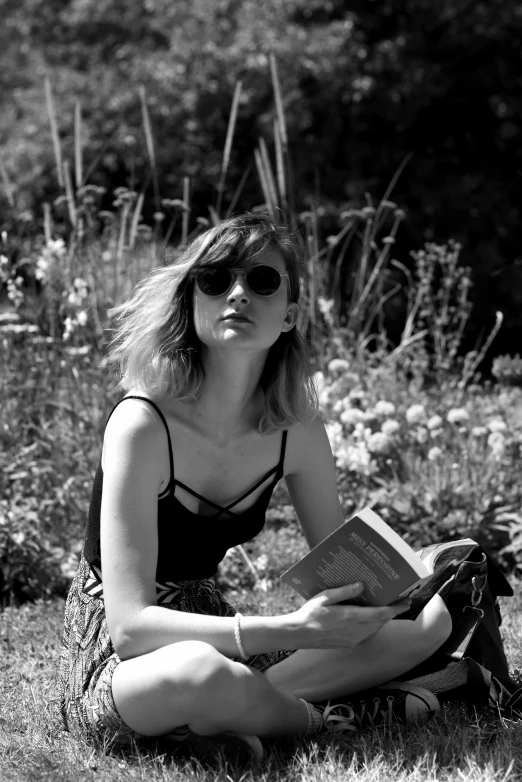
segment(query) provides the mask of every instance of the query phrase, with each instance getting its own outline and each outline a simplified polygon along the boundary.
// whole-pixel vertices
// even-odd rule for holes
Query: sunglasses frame
[[[230,284],[223,292],[214,294],[208,293],[201,288],[198,281],[198,271],[212,271],[214,267],[201,267],[195,272],[194,277],[195,283],[202,294],[211,298],[216,298],[228,294],[237,279],[238,274],[242,274],[244,278],[244,282],[246,286],[251,294],[263,299],[269,298],[273,296],[279,291],[283,279],[289,280],[289,274],[286,272],[282,272],[275,268],[264,263],[255,264],[247,269],[240,267],[215,267],[215,270],[225,270],[230,273]],[[266,267],[277,273],[280,278],[279,286],[272,293],[266,294],[258,293],[251,288],[248,282],[248,275],[254,270],[260,267]]]

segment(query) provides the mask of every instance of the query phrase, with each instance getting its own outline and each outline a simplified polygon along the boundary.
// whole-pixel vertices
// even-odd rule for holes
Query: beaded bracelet
[[[248,657],[243,646],[241,635],[241,622],[242,614],[239,612],[235,614],[235,622],[234,633],[237,647],[239,651],[241,658],[245,660],[249,658]]]

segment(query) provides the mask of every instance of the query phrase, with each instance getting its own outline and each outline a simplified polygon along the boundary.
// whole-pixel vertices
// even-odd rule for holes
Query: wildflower
[[[439,429],[443,424],[443,420],[441,416],[437,415],[432,415],[428,420],[426,425],[429,430]]]
[[[425,444],[429,438],[429,434],[428,430],[424,427],[418,426],[415,432],[415,437],[416,441],[420,444]]]
[[[343,411],[340,416],[340,420],[346,427],[354,426],[363,419],[363,412],[358,408],[348,408]]]
[[[453,408],[448,411],[446,418],[449,423],[456,424],[464,423],[469,420],[469,414],[465,408]]]
[[[74,331],[75,325],[74,321],[70,317],[66,317],[64,323],[64,328],[63,337],[64,341],[68,340]]]
[[[427,456],[428,460],[433,461],[431,462],[439,461],[443,456],[443,452],[441,448],[437,446],[433,446],[428,452]]]
[[[373,454],[388,454],[392,444],[390,438],[382,431],[380,432],[376,432],[369,435],[366,441],[366,446],[369,452]]]
[[[425,420],[426,414],[424,406],[421,404],[414,404],[407,409],[405,415],[407,421],[411,424],[419,423]]]
[[[330,361],[328,365],[328,371],[332,374],[338,376],[344,372],[348,371],[350,367],[349,362],[343,359],[336,358]]]
[[[443,434],[443,429],[441,428],[437,428],[439,429],[434,429],[430,430],[430,438],[435,439]]]
[[[391,416],[395,413],[396,409],[394,404],[385,400],[379,400],[374,407],[375,414],[385,417]]]
[[[356,445],[351,445],[346,443],[336,456],[336,463],[338,467],[367,475],[374,471],[375,467],[371,460],[371,456],[365,445],[361,442]]]
[[[476,438],[479,438],[488,434],[488,430],[486,427],[482,426],[476,426],[471,429],[471,435]]]
[[[81,327],[85,327],[87,323],[88,319],[88,317],[87,313],[83,310],[77,313],[76,318],[77,324]]]
[[[396,433],[400,428],[400,424],[397,420],[393,419],[387,419],[382,423],[381,428],[382,432],[388,435],[392,435]]]
[[[487,428],[491,433],[498,432],[504,432],[507,430],[507,426],[505,422],[501,419],[494,419],[487,423]]]
[[[498,432],[491,432],[488,437],[487,442],[488,446],[491,448],[492,456],[497,459],[500,459],[503,455],[505,450],[506,444],[505,438],[502,433],[497,431]]]

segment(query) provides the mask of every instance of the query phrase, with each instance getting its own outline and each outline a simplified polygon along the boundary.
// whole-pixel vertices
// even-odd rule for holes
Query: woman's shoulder
[[[319,458],[326,453],[330,453],[331,450],[324,423],[320,415],[316,415],[310,422],[298,422],[288,429],[287,452],[287,457],[285,461],[289,472],[296,472],[301,465],[309,464],[311,460]]]
[[[146,398],[133,398],[129,396],[119,402],[113,410],[106,425],[104,440],[104,445],[108,442],[112,442],[129,445],[136,445],[142,448],[153,447],[157,445],[159,438],[165,438],[165,426],[150,400]]]

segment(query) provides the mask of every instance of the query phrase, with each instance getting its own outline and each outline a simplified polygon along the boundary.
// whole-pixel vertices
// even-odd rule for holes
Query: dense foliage
[[[522,88],[521,9],[509,0],[485,2],[406,0],[354,3],[343,0],[271,0],[270,4],[247,0],[188,0],[127,3],[122,0],[21,0],[3,0],[0,36],[0,139],[4,185],[0,208],[24,215],[26,231],[41,228],[41,205],[59,194],[43,81],[48,75],[55,95],[63,158],[74,168],[73,123],[75,101],[81,101],[84,162],[81,182],[105,186],[110,194],[118,185],[145,192],[144,214],[149,224],[162,199],[181,199],[183,176],[191,177],[192,226],[217,201],[223,148],[235,84],[242,81],[235,138],[223,200],[228,206],[244,174],[239,206],[249,209],[263,201],[253,162],[253,150],[262,135],[272,149],[274,107],[268,54],[275,54],[279,68],[292,168],[293,195],[298,212],[314,204],[323,210],[317,231],[324,237],[336,231],[345,208],[363,205],[367,190],[380,198],[402,163],[407,164],[395,187],[394,198],[406,208],[407,220],[395,248],[396,258],[409,264],[409,250],[429,241],[444,242],[451,236],[463,244],[463,262],[472,268],[475,308],[466,333],[466,346],[471,348],[482,329],[490,330],[497,309],[505,313],[504,325],[492,349],[497,353],[516,352],[522,308],[520,251],[521,229],[519,189],[521,160],[519,96]],[[143,129],[140,86],[149,106],[155,154],[152,161]],[[395,324],[401,309],[386,316]]]

